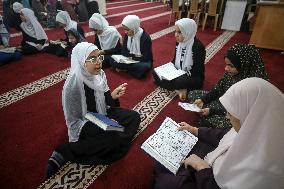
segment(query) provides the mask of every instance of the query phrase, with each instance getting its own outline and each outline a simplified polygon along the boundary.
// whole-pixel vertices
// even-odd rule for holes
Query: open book
[[[54,41],[52,40],[48,41],[52,44],[56,44],[62,46],[60,47],[65,48],[68,46],[66,45],[61,41],[59,40]]]
[[[173,63],[169,62],[169,63],[162,65],[158,67],[154,68],[155,73],[157,74],[160,79],[160,80],[165,79],[165,80],[169,80],[169,81],[174,79],[184,74],[186,74],[186,72],[184,70],[178,69],[175,67]]]
[[[176,129],[180,126],[175,122],[171,118],[167,117],[163,122],[159,129],[142,144],[141,148],[151,156],[163,165],[173,173],[176,174],[180,166],[180,162],[185,159],[185,158],[189,153],[198,140],[194,135],[187,131],[179,131]]]
[[[184,109],[190,111],[197,112],[201,112],[201,108],[200,108],[195,104],[185,103],[179,102],[178,105],[180,106]]]
[[[140,61],[133,60],[129,58],[122,55],[113,55],[111,56],[116,62],[121,63],[130,64],[137,63]]]
[[[89,120],[93,123],[100,127],[101,128],[106,131],[119,131],[123,132],[124,131],[124,127],[122,126],[117,122],[113,120],[102,114],[98,113],[88,112],[85,116],[85,118]]]
[[[4,48],[0,49],[0,52],[9,53],[14,53],[16,51],[16,47],[6,47],[8,48]]]

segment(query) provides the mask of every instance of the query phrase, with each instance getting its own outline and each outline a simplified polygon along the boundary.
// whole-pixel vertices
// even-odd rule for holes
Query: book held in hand
[[[106,131],[119,131],[123,132],[124,131],[124,127],[122,126],[117,122],[100,113],[88,112],[84,117],[90,121],[95,124],[102,129]]]
[[[201,109],[195,104],[185,103],[179,102],[178,105],[182,107],[184,109],[190,111],[197,112],[201,112]]]
[[[56,41],[50,40],[49,43],[54,44],[60,45],[62,48],[66,48],[68,46],[62,42],[63,41],[57,40]]]
[[[155,73],[157,74],[160,79],[160,80],[165,79],[165,80],[169,80],[169,81],[174,79],[184,74],[186,74],[186,72],[184,70],[178,69],[175,67],[173,63],[169,62],[169,63],[162,65],[158,67],[154,68]]]
[[[133,60],[129,58],[122,55],[113,55],[111,56],[116,62],[120,63],[129,64],[137,63],[140,61]]]
[[[185,159],[198,140],[199,139],[188,131],[182,131],[176,130],[180,125],[171,119],[172,118],[167,117],[163,122],[157,131],[152,135],[142,144],[141,148],[151,156],[163,165],[169,170],[173,173],[176,174],[180,166],[180,162]]]

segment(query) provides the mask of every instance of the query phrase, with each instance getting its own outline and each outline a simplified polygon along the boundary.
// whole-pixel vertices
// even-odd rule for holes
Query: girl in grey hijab
[[[22,22],[20,26],[22,31],[23,37],[22,44],[21,42],[22,50],[23,54],[31,54],[36,53],[42,50],[44,46],[48,39],[47,35],[35,16],[33,11],[32,10],[27,8],[23,8],[20,12],[20,16],[22,20]]]

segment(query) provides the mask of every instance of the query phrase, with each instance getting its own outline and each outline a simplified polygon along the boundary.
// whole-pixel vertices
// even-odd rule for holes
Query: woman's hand
[[[210,113],[210,108],[204,108],[203,110],[202,108],[200,114],[203,116],[208,116]]]
[[[129,84],[126,83],[124,83],[122,84],[115,89],[113,91],[111,94],[111,95],[113,99],[117,99],[125,94],[126,88],[126,86]]]
[[[197,99],[194,101],[194,105],[195,103],[199,108],[203,109],[202,108],[204,104],[204,103],[201,99]]]
[[[104,50],[99,50],[99,55],[104,55],[105,54]]]
[[[37,44],[36,46],[37,50],[42,50],[42,45],[41,44]]]
[[[189,157],[182,161],[181,160],[181,164],[184,164],[185,168],[187,168],[189,166],[193,167],[195,170],[199,171],[206,168],[210,168],[209,164],[204,160],[202,159],[198,156],[194,154],[191,154]]]
[[[177,129],[180,131],[185,130],[190,132],[191,133],[196,136],[198,135],[198,128],[196,127],[194,127],[190,125],[185,122],[183,122],[179,123],[180,127]]]

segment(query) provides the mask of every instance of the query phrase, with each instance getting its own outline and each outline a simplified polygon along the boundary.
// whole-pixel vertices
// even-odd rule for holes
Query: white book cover
[[[129,58],[122,55],[113,55],[111,56],[116,62],[120,63],[129,64],[137,63],[140,61],[133,60]]]
[[[154,70],[160,79],[160,80],[165,79],[165,80],[169,80],[169,81],[174,79],[184,74],[186,74],[186,72],[185,71],[180,69],[176,69],[176,68],[172,62],[169,62],[169,63],[162,65],[158,67],[154,68]]]
[[[142,144],[141,148],[151,156],[163,165],[173,173],[176,174],[180,166],[180,162],[185,159],[198,140],[199,139],[188,131],[179,131],[176,129],[180,126],[175,122],[171,118],[167,117],[163,122],[158,130],[152,135]]]

